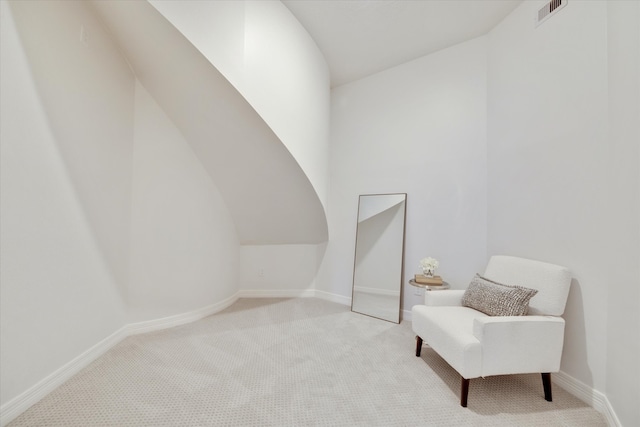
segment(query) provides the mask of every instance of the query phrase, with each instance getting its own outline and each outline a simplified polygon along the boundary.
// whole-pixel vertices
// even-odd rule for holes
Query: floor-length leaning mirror
[[[406,193],[392,194],[363,195],[359,196],[352,297],[352,311],[396,323],[400,323],[400,304],[402,281],[406,209]]]

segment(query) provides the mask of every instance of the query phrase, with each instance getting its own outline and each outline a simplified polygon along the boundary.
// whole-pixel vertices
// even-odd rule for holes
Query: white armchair
[[[492,256],[483,276],[488,279],[507,285],[517,285],[539,291],[530,299],[528,314],[523,316],[490,316],[474,309],[462,305],[464,290],[448,290],[425,292],[425,305],[415,305],[412,310],[412,327],[417,336],[416,356],[420,356],[423,340],[461,375],[461,406],[466,407],[470,379],[495,375],[535,373],[541,373],[545,398],[549,402],[552,398],[550,373],[559,371],[562,352],[565,320],[561,317],[564,311],[571,280],[570,272],[564,267],[527,259],[505,256]]]

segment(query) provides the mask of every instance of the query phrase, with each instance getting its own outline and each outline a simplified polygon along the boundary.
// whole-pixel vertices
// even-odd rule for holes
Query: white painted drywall
[[[640,348],[640,2],[618,1],[607,1],[607,14],[609,118],[609,140],[610,158],[607,166],[611,175],[608,190],[608,216],[605,221],[611,241],[608,256],[610,260],[606,269],[610,276],[607,284],[608,298],[607,316],[606,395],[616,412],[621,424],[625,426],[640,425]]]
[[[9,401],[129,322],[149,320],[181,313],[219,302],[236,293],[240,268],[237,223],[245,226],[247,241],[326,241],[326,223],[321,203],[298,164],[246,102],[181,40],[151,17],[147,21],[134,14],[136,35],[145,24],[158,31],[149,45],[135,37],[127,38],[124,20],[111,21],[122,45],[117,46],[102,28],[88,2],[13,2],[22,40],[18,36],[7,2],[2,2],[2,360],[2,405]],[[268,288],[311,289],[325,245],[276,246],[267,258],[280,268]],[[155,89],[153,98],[137,82],[130,67],[140,71]],[[227,200],[234,202],[234,218],[229,214],[217,186],[225,183]],[[163,91],[163,76],[179,81]],[[146,17],[143,3],[130,6]],[[129,64],[120,51],[136,54]],[[176,69],[189,69],[189,73],[176,77]],[[162,111],[154,97],[165,100]],[[200,151],[194,154],[194,138]],[[211,172],[221,168],[222,176]],[[291,260],[300,262],[291,269]]]
[[[330,240],[318,280],[318,290],[348,297],[351,293],[359,194],[407,192],[407,216],[405,250],[403,309],[408,310],[422,301],[407,282],[419,269],[419,260],[430,255],[440,261],[439,273],[455,288],[464,288],[476,272],[484,270],[486,259],[486,39],[481,37],[332,90],[331,182],[329,221]]]
[[[118,50],[88,6],[66,2],[37,1],[17,2],[11,3],[23,47],[28,58],[40,99],[47,113],[49,126],[56,139],[68,172],[103,255],[121,290],[127,287],[128,277],[130,207],[131,155],[133,128],[133,74]],[[81,27],[84,27],[86,41],[80,41]]]
[[[219,302],[235,294],[237,290],[237,273],[239,265],[239,245],[234,223],[214,183],[183,137],[139,81],[136,85],[135,110],[135,124],[131,243],[131,283],[128,294],[128,323],[161,318],[190,311]]]
[[[239,289],[242,294],[254,297],[264,296],[269,297],[275,297],[305,296],[305,291],[312,291],[315,287],[316,275],[324,253],[325,245],[245,245],[240,247]]]
[[[245,2],[236,0],[201,1],[196,0],[148,0],[148,2],[185,36],[236,88],[241,89],[244,79],[245,19]]]
[[[11,5],[4,1],[0,3],[0,90],[1,96],[0,153],[0,250],[2,254],[0,270],[0,349],[1,405],[5,404],[124,325],[124,281],[128,246],[130,158],[131,142],[125,138],[133,133],[133,122],[125,116],[133,111],[133,77],[122,58],[82,2],[68,2],[49,9],[48,3],[20,2]],[[92,45],[88,49],[78,39],[80,24],[86,25]],[[15,21],[19,21],[21,32],[28,32],[30,41],[20,40]],[[115,250],[123,250],[122,258],[113,254]],[[42,48],[33,47],[35,43],[42,43]]]
[[[267,124],[234,86],[173,26],[148,2],[110,2],[96,1],[91,2],[119,44],[140,81],[180,131],[216,184],[234,220],[241,244],[305,244],[326,242],[327,238],[327,224],[323,206],[310,180],[291,153]]]
[[[564,316],[566,320],[565,345],[561,369],[574,378],[601,392],[631,391],[619,382],[610,389],[607,376],[609,346],[620,347],[612,342],[624,338],[615,333],[608,340],[607,335],[623,321],[618,316],[637,320],[638,301],[619,306],[608,301],[614,293],[637,294],[638,283],[615,280],[621,276],[637,277],[636,265],[630,264],[617,271],[618,262],[614,261],[624,247],[638,248],[637,219],[630,211],[619,212],[618,206],[633,207],[637,214],[638,194],[634,183],[625,183],[625,188],[612,189],[612,177],[638,174],[637,158],[624,160],[625,153],[635,153],[638,142],[622,138],[616,148],[609,137],[609,101],[613,100],[615,109],[624,109],[628,101],[608,92],[608,60],[616,58],[617,53],[607,51],[607,3],[602,1],[572,1],[556,15],[535,29],[533,19],[542,2],[525,2],[489,34],[488,115],[488,254],[511,254],[564,265],[571,270],[574,278]],[[617,356],[611,363],[623,363],[618,369],[631,369],[624,365],[625,356]],[[624,122],[611,132],[625,134],[628,123]],[[632,227],[627,234],[619,232],[620,220],[623,228]],[[637,94],[629,94],[632,104],[637,102]],[[623,238],[620,242],[612,238],[612,232]],[[617,318],[612,325],[607,325],[611,318]]]
[[[151,4],[170,22],[238,89],[284,144],[307,175],[326,210],[327,206],[328,178],[329,109],[329,70],[322,54],[307,32],[286,7],[279,1],[218,1],[214,2],[151,0]]]
[[[287,147],[311,181],[320,199],[327,211],[330,98],[330,80],[328,67],[320,50],[303,27],[280,1],[251,0],[246,2],[245,35],[245,81],[243,94],[254,107]]]

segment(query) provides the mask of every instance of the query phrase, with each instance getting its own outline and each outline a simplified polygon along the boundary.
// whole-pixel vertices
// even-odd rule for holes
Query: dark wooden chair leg
[[[545,400],[551,402],[552,400],[552,394],[551,377],[550,373],[541,373],[543,385],[544,390]]]
[[[461,406],[463,407],[467,407],[467,402],[469,387],[469,379],[462,378],[461,385]]]
[[[418,336],[416,336],[416,357],[420,357],[421,353],[422,346],[423,344],[423,339]]]

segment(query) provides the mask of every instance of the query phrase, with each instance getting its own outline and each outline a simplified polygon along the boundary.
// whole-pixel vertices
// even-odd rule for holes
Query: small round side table
[[[450,287],[449,283],[448,283],[444,281],[443,280],[442,285],[432,285],[420,283],[416,282],[414,279],[410,279],[409,284],[416,287],[423,288],[428,291],[437,290],[442,290],[449,289]]]

